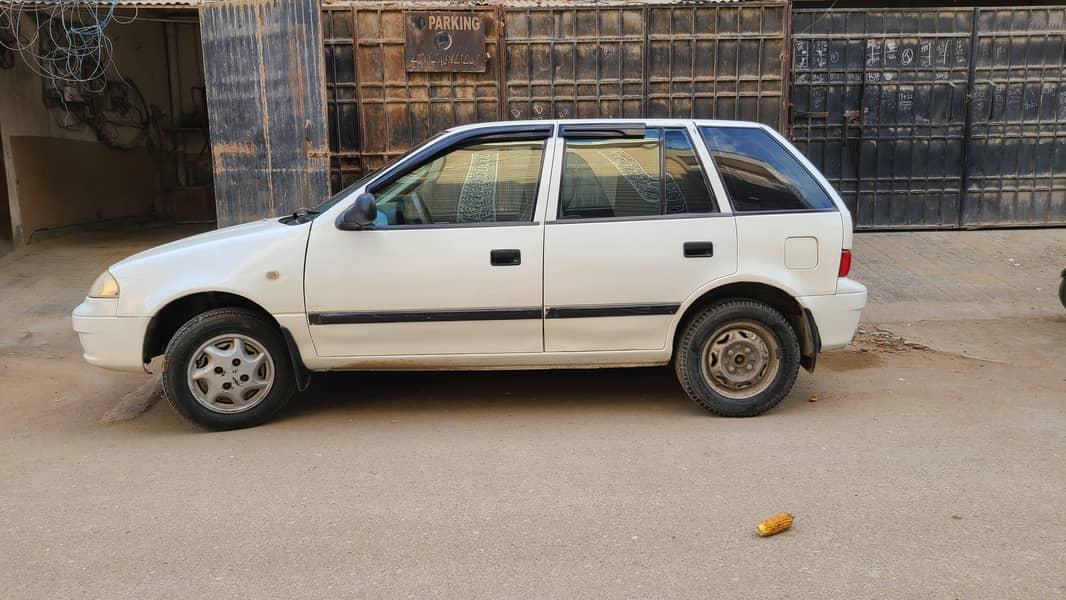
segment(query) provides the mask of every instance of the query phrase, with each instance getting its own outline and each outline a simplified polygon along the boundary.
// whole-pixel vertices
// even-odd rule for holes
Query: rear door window
[[[720,174],[736,212],[823,210],[836,208],[834,203],[824,189],[794,156],[763,129],[739,127],[701,127],[700,132]]]
[[[684,129],[668,128],[664,130],[664,164],[666,176],[665,187],[665,214],[684,213],[707,213],[718,212],[718,208],[711,194],[708,182],[688,134]]]
[[[683,213],[712,213],[718,210],[687,132],[679,128],[648,129],[644,137],[628,138],[567,137],[561,185],[558,220],[649,217]]]

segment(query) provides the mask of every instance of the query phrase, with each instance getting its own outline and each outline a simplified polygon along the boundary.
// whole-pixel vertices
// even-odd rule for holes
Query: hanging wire
[[[31,71],[50,83],[58,91],[67,86],[76,85],[91,93],[101,93],[107,86],[106,74],[113,68],[113,45],[106,29],[113,24],[126,24],[136,19],[136,12],[126,19],[115,13],[120,0],[105,2],[94,0],[52,0],[47,2],[0,0],[0,45],[18,54]]]
[[[161,148],[160,115],[150,106],[136,84],[122,76],[115,65],[112,41],[108,34],[110,25],[131,23],[138,15],[123,17],[115,12],[120,0],[61,0],[27,1],[0,0],[0,45],[21,57],[24,63],[54,91],[53,99],[63,107],[62,115],[57,115],[57,124],[62,128],[77,129],[88,126],[96,133],[97,139],[109,147],[124,150],[145,146],[151,154]]]

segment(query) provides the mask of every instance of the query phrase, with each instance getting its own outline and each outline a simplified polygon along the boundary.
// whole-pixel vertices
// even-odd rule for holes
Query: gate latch
[[[843,113],[842,141],[845,146],[848,144],[848,130],[852,127],[861,127],[861,111],[857,110],[849,110]]]

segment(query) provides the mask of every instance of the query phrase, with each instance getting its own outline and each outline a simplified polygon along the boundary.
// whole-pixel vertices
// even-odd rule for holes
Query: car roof
[[[458,132],[504,126],[511,126],[517,128],[532,126],[578,124],[639,124],[647,126],[681,126],[693,123],[698,126],[767,128],[764,124],[748,121],[664,118],[592,118],[588,119],[554,119],[499,121],[483,122],[456,126],[445,130],[449,132]]]

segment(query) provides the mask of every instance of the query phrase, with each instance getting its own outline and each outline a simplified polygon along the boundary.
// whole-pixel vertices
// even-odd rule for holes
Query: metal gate
[[[1066,224],[1066,7],[1017,7],[1000,9],[978,9],[969,160],[963,222],[967,226],[999,226]]]
[[[438,131],[457,124],[502,119],[621,117],[683,117],[757,120],[781,129],[788,125],[782,110],[786,75],[788,2],[780,1],[672,5],[639,3],[576,7],[559,1],[535,8],[463,8],[479,12],[488,24],[486,35],[487,68],[484,73],[405,73],[403,10],[364,3],[333,3],[323,8],[332,184],[335,190]],[[406,10],[439,9],[439,3],[409,4]]]
[[[485,25],[487,63],[485,72],[406,72],[404,9],[364,5],[326,8],[323,13],[332,187],[338,189],[404,152],[419,142],[444,129],[461,124],[502,119],[500,93],[499,34],[495,9],[476,8],[462,11],[478,13]]]
[[[841,194],[860,228],[910,228],[956,226],[959,215],[965,141],[966,87],[969,76],[972,10],[946,9],[912,10],[802,10],[794,11],[792,51],[793,82],[791,135],[797,146],[809,156]]]
[[[793,11],[792,56],[791,135],[797,146],[819,167],[838,190],[853,213],[857,228],[942,228],[1066,224],[1066,153],[1057,146],[1066,132],[1066,28],[1063,7],[1024,7],[1000,9],[869,9],[799,10]]]
[[[708,118],[758,121],[783,130],[787,125],[783,112],[787,59],[786,30],[789,16],[787,4],[746,1],[738,4],[649,6],[647,20],[648,77],[646,81],[647,95],[647,117]]]
[[[317,0],[243,0],[205,4],[200,12],[218,224],[224,226],[265,217],[276,216],[319,203],[328,197],[328,160],[321,62],[320,14]]]
[[[515,118],[589,118],[646,117],[713,118],[755,120],[780,128],[784,126],[781,109],[785,76],[787,5],[780,2],[746,2],[734,4],[668,6],[656,5],[611,7],[510,9],[506,13],[506,69],[508,117]]]
[[[638,6],[610,8],[544,8],[507,10],[505,32],[506,56],[507,116],[512,119],[615,117],[641,117],[644,110],[645,60],[644,9]]]

